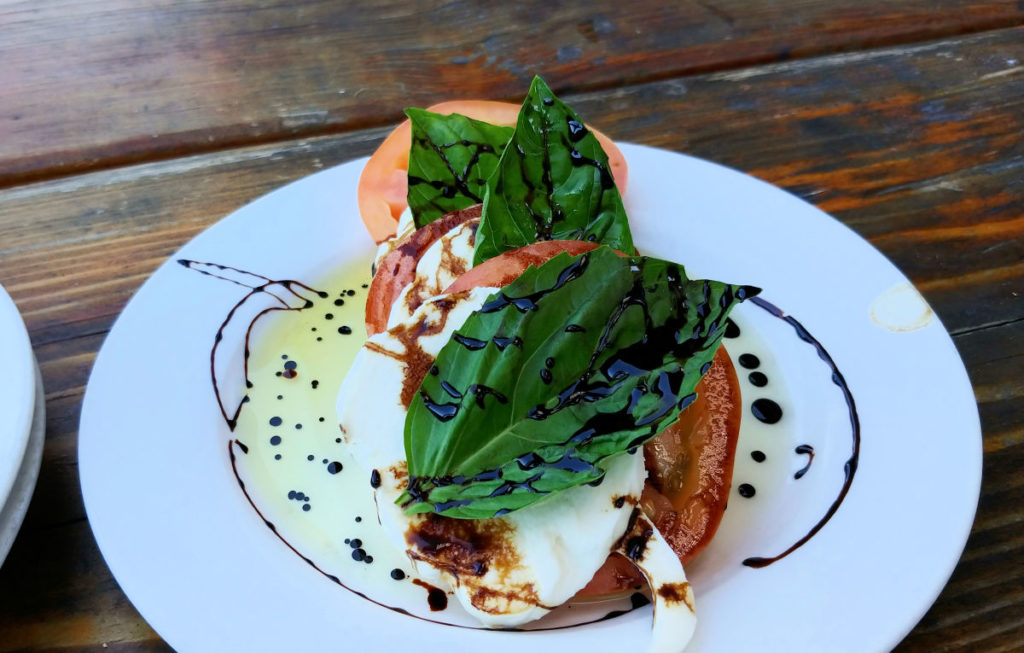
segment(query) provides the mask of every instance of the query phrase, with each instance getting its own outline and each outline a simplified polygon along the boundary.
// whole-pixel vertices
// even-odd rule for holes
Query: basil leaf
[[[536,76],[520,112],[515,131],[498,164],[498,168],[488,183],[481,222],[477,232],[474,266],[505,251],[528,245],[539,240],[566,239],[596,241],[629,254],[635,252],[621,197],[614,184],[607,157],[596,138],[572,109],[556,98],[544,81]]]
[[[473,314],[443,347],[410,406],[405,423],[405,443],[410,486],[398,502],[409,512],[434,512],[458,518],[487,518],[513,511],[566,488],[600,480],[611,457],[637,448],[672,423],[695,398],[694,387],[709,366],[724,331],[725,319],[732,306],[759,290],[707,280],[689,281],[680,265],[647,257],[622,258],[605,246],[575,257],[562,253],[537,268],[530,268]]]
[[[443,215],[482,202],[486,180],[496,168],[501,154],[512,135],[513,127],[496,126],[457,114],[443,115],[419,109],[406,109],[412,128],[412,136],[408,172],[408,203],[412,211],[416,228],[421,227]]]

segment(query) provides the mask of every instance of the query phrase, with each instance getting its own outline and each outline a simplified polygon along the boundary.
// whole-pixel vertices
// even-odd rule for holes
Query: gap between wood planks
[[[591,85],[558,87],[557,92],[562,95],[592,94],[613,90],[626,90],[641,85],[676,79],[682,80],[718,72],[722,80],[737,81],[780,71],[788,67],[813,65],[830,66],[859,59],[889,56],[893,54],[922,52],[943,47],[950,40],[959,37],[977,36],[1024,26],[1024,19],[994,19],[989,23],[964,29],[955,26],[915,36],[897,35],[881,39],[862,49],[852,50],[842,47],[797,48],[763,55],[754,55],[724,64],[691,65],[683,68],[633,76],[621,83],[607,82]],[[150,152],[111,156],[87,162],[44,168],[0,178],[0,190],[37,182],[48,181],[93,172],[202,154],[209,154],[241,148],[382,128],[395,124],[395,120],[389,117],[379,120],[356,120],[343,124],[322,124],[311,122],[291,130],[223,138],[212,143],[202,142],[183,144],[168,143]],[[493,98],[503,100],[514,100],[514,98]]]
[[[1021,322],[1024,322],[1024,318],[1016,318],[1008,320],[993,322],[967,327],[963,327],[959,329],[949,331],[950,336],[954,338],[961,336],[972,334],[977,332],[1006,326]]]

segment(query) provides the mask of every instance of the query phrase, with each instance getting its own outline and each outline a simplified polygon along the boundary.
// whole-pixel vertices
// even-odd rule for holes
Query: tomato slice
[[[414,231],[399,243],[382,259],[375,272],[368,291],[365,313],[367,334],[371,336],[386,330],[391,308],[406,286],[414,281],[417,263],[427,249],[452,229],[466,221],[479,218],[481,214],[481,205],[476,205],[465,209],[448,214]]]
[[[716,353],[711,367],[696,387],[697,399],[676,421],[643,447],[648,476],[641,499],[640,506],[672,547],[685,566],[709,544],[721,521],[729,495],[741,414],[741,401],[735,368],[723,346]],[[611,555],[587,586],[577,594],[582,597],[594,597],[633,589],[645,584],[643,577],[623,556]]]
[[[409,153],[411,145],[411,123],[407,119],[389,134],[370,158],[360,176],[357,193],[360,215],[371,237],[379,243],[395,235],[398,218],[407,206],[407,177]],[[457,113],[493,124],[509,126],[515,126],[520,106],[503,102],[476,100],[447,101],[427,108],[431,112],[444,114]],[[602,133],[592,130],[608,156],[611,172],[621,193],[625,194],[628,172],[624,156],[617,146]]]
[[[567,252],[573,256],[598,248],[598,243],[576,240],[550,240],[541,241],[513,250],[505,252],[474,267],[463,274],[445,290],[445,293],[453,293],[480,287],[503,287],[516,279],[530,266],[538,266],[560,253]]]

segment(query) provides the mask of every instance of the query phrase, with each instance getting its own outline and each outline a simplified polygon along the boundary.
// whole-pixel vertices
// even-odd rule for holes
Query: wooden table
[[[749,2],[734,0],[634,3],[603,1],[562,8],[547,0],[496,3],[489,10],[465,1],[345,3],[329,0],[225,0],[203,4],[177,0],[17,0],[0,3],[0,279],[24,315],[44,377],[48,418],[43,466],[26,522],[0,574],[0,650],[166,650],[119,589],[97,550],[84,514],[76,462],[77,426],[83,392],[93,359],[115,317],[146,277],[181,245],[230,211],[287,182],[371,151],[407,106],[425,106],[454,95],[519,100],[534,73],[542,73],[559,93],[612,137],[694,154],[753,174],[815,203],[869,240],[913,280],[953,335],[974,384],[984,432],[984,481],[977,519],[961,562],[937,602],[898,651],[1018,651],[1024,649],[1024,201],[1024,4],[1015,1],[865,0]]]

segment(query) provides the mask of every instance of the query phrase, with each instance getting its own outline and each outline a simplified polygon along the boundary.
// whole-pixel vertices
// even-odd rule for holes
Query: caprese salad
[[[626,161],[614,143],[588,126],[537,77],[522,106],[491,102],[455,102],[407,111],[408,120],[396,129],[369,160],[359,183],[359,206],[364,223],[379,247],[366,306],[367,340],[341,386],[336,406],[342,437],[368,473],[380,523],[424,578],[450,589],[467,611],[491,627],[514,627],[539,618],[576,595],[599,596],[648,584],[656,608],[651,650],[682,651],[694,630],[694,598],[682,566],[708,544],[721,518],[729,491],[740,416],[738,384],[727,354],[719,346],[730,310],[759,289],[687,276],[682,263],[643,256],[634,246],[622,198],[628,175]]]

